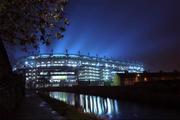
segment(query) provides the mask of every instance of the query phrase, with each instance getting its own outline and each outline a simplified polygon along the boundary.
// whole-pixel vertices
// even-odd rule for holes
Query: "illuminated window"
[[[40,72],[40,75],[47,75],[49,73],[47,72]]]
[[[67,78],[67,76],[51,76],[51,80],[66,80]]]

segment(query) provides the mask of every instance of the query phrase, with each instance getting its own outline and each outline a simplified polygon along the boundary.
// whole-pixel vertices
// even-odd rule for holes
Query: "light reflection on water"
[[[87,113],[91,113],[95,114],[99,116],[106,116],[110,117],[114,114],[118,114],[119,113],[119,109],[117,100],[114,100],[109,98],[105,98],[97,96],[84,95],[80,94],[80,95],[72,93],[60,92],[51,92],[49,93],[50,97],[57,99],[71,105],[75,106],[76,108],[80,108],[82,110]]]
[[[124,102],[114,99],[100,97],[98,96],[94,96],[88,95],[78,94],[63,92],[51,92],[49,93],[50,97],[51,97],[64,102],[70,105],[72,105],[84,112],[88,113],[92,113],[98,116],[100,116],[106,119],[118,120],[123,119],[121,120],[128,119],[180,119],[180,112],[179,112],[176,110],[163,109],[159,109],[151,107],[141,105],[136,103]]]

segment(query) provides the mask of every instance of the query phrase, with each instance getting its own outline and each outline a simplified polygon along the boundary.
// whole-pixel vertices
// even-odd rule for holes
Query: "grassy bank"
[[[43,94],[39,94],[39,96],[43,99],[57,112],[62,116],[64,117],[68,120],[103,120],[99,118],[93,114],[84,113],[80,110],[78,110],[73,106],[67,104],[61,101],[51,98],[48,96]]]

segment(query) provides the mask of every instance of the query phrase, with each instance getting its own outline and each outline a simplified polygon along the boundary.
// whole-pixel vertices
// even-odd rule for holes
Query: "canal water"
[[[50,97],[51,97],[64,102],[70,105],[74,106],[78,109],[81,109],[83,112],[88,113],[92,113],[100,117],[110,120],[137,119],[178,119],[180,120],[180,111],[176,110],[172,110],[156,108],[151,107],[129,102],[120,101],[116,99],[113,99],[96,96],[80,94],[69,93],[65,92],[51,92],[49,93]]]

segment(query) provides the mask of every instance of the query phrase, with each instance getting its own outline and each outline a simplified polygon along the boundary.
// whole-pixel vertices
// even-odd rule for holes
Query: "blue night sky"
[[[69,4],[66,10],[66,14],[70,21],[70,25],[67,27],[67,31],[65,33],[65,38],[62,40],[57,40],[53,41],[52,45],[48,47],[41,46],[41,53],[45,53],[49,52],[53,48],[55,53],[63,53],[67,48],[70,53],[76,53],[80,50],[84,54],[90,53],[90,55],[95,55],[112,57],[118,59],[126,59],[139,61],[145,64],[146,68],[152,71],[157,70],[171,71],[176,69],[180,70],[180,4],[180,0],[70,0]],[[23,55],[16,49],[16,58],[17,58]]]

